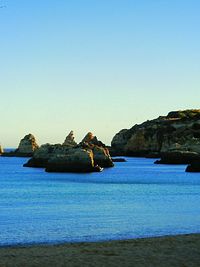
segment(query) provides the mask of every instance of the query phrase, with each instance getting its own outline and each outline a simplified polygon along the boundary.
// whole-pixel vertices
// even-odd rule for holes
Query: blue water
[[[116,163],[116,168],[105,169],[102,173],[82,174],[61,174],[45,173],[43,169],[23,168],[23,164],[28,159],[20,158],[8,158],[0,157],[0,245],[22,244],[33,243],[93,241],[102,240],[119,239],[185,233],[195,233],[200,232],[200,174],[184,173],[185,166],[153,165],[153,159],[133,158],[128,158],[126,163]]]

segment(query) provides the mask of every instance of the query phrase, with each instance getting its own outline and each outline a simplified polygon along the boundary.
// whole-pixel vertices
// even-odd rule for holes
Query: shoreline
[[[198,267],[200,264],[200,234],[184,234],[182,235],[174,235],[155,237],[141,238],[122,240],[105,241],[95,242],[66,243],[54,244],[38,244],[26,245],[8,246],[0,247],[0,266],[7,267],[16,267],[21,266],[30,267],[43,266],[41,267],[66,266],[100,266],[130,266],[165,267]]]
[[[192,233],[178,233],[172,234],[158,235],[152,236],[154,235],[135,237],[126,238],[106,239],[99,239],[91,241],[92,240],[84,241],[61,241],[37,242],[37,241],[28,243],[24,243],[6,244],[0,245],[0,249],[5,248],[21,248],[36,247],[43,246],[41,247],[58,246],[63,246],[79,244],[95,244],[106,243],[119,242],[137,240],[150,239],[163,238],[183,236],[198,235],[200,236],[200,231],[198,232]]]

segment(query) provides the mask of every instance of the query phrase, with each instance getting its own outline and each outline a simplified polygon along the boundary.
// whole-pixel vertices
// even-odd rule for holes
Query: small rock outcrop
[[[84,138],[83,137],[82,143],[91,143],[95,140],[97,140],[97,138],[92,134],[94,133],[88,132]]]
[[[2,156],[13,157],[29,157],[33,156],[33,154],[39,147],[34,136],[35,135],[29,134],[22,139],[21,140],[17,149],[11,152],[6,152],[2,154]]]
[[[148,121],[138,125],[133,126],[132,128],[128,130],[126,129],[122,130],[117,134],[114,137],[111,144],[112,146],[112,155],[138,156],[147,157],[151,157],[151,155],[158,157],[167,153],[185,153],[194,152],[200,155],[200,110],[186,110],[182,111],[177,111],[171,112],[166,116],[161,116],[156,119]]]
[[[80,144],[84,145],[84,144],[92,146],[93,145],[101,147],[104,147],[105,149],[106,145],[105,144],[98,140],[96,136],[92,135],[94,134],[90,132],[88,132],[81,142]]]
[[[188,165],[185,171],[188,172],[200,172],[200,161],[198,162],[194,162]]]
[[[161,154],[161,159],[155,161],[155,164],[189,164],[198,161],[200,161],[200,154],[195,152],[185,151],[173,151],[175,152],[170,152]]]
[[[77,143],[75,141],[74,133],[75,132],[71,131],[66,138],[63,144],[64,146],[73,147],[77,145]]]
[[[4,153],[4,151],[1,145],[0,146],[0,155]]]
[[[27,135],[21,140],[17,149],[16,152],[23,154],[33,154],[33,152],[39,148],[39,147],[34,136],[35,135],[29,134]]]
[[[74,140],[74,135],[71,131],[62,145],[60,144],[53,145],[49,144],[42,145],[39,149],[34,152],[33,157],[23,166],[28,167],[41,167],[45,168],[47,172],[90,172],[101,171],[105,167],[110,167],[114,166],[108,150],[104,144],[95,137],[92,133],[88,133],[82,141],[77,145]]]

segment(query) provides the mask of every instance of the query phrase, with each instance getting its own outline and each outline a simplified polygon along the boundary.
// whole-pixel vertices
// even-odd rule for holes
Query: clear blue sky
[[[48,142],[55,143],[62,142],[69,131],[74,130],[78,141],[89,131],[94,132],[102,141],[109,143],[116,132],[123,128],[129,128],[135,124],[167,113],[172,110],[192,108],[200,108],[200,1],[196,0],[93,0],[1,0],[0,3],[7,6],[0,9],[0,83],[1,97],[0,112],[1,120],[0,143],[5,147],[17,145],[21,137],[30,132],[36,136],[40,144]]]

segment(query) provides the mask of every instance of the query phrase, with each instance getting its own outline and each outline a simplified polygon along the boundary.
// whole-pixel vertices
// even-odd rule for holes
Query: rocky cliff
[[[156,119],[144,122],[144,123],[134,126],[130,129],[125,129],[116,134],[113,139],[111,145],[112,153],[116,155],[139,156],[149,156],[153,155],[158,156],[170,152],[194,152],[198,154],[200,153],[200,110],[185,110],[183,111],[175,111],[171,112],[166,116],[161,116]]]

